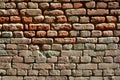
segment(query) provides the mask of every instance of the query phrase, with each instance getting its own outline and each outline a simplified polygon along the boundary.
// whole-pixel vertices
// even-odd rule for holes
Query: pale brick
[[[62,50],[61,52],[61,56],[81,56],[82,55],[82,51],[78,51],[72,50],[68,51],[66,50]]]
[[[91,70],[97,69],[97,64],[93,64],[92,63],[88,64],[79,64],[77,65],[77,69],[84,70],[86,69]],[[89,67],[88,68],[88,66],[89,66]]]
[[[84,48],[84,44],[74,44],[73,48],[75,49],[73,50],[83,50]]]
[[[68,15],[86,15],[86,10],[84,9],[68,9],[64,12]]]
[[[82,73],[83,76],[92,76],[92,70],[83,70]]]
[[[98,67],[100,68],[98,69],[114,69],[119,67],[119,64],[115,63],[99,63]]]
[[[96,50],[106,50],[107,49],[107,45],[105,44],[96,44]]]
[[[73,25],[73,29],[78,30],[93,30],[94,29],[94,25],[92,24],[82,24],[74,23]]]
[[[61,70],[61,76],[70,76],[71,74],[71,70]]]
[[[1,80],[23,80],[23,77],[19,77],[15,76],[11,77],[12,76],[5,76],[1,78],[3,79]]]
[[[82,70],[72,70],[72,75],[75,76],[82,76]]]
[[[60,71],[58,70],[50,70],[50,75],[55,76],[60,75]]]

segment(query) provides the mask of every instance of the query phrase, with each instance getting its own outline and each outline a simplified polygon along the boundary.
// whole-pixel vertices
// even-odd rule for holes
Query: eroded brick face
[[[120,80],[120,40],[120,0],[0,0],[0,80]]]

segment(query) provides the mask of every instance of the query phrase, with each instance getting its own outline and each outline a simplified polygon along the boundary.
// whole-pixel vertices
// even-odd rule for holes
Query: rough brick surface
[[[120,80],[120,0],[0,0],[0,80]]]

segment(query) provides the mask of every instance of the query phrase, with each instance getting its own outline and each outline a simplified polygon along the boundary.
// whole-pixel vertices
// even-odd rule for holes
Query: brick
[[[69,63],[67,64],[57,64],[55,65],[55,69],[66,70],[75,69],[76,67],[77,66],[73,63]]]
[[[69,58],[66,56],[62,57],[59,57],[58,59],[58,63],[68,63],[69,62]]]
[[[13,63],[12,66],[13,68],[18,69],[31,69],[32,66],[28,64],[22,63]]]
[[[5,8],[5,2],[0,2],[0,9]]]
[[[54,41],[55,43],[59,43],[63,44],[66,43],[75,43],[76,41],[76,39],[74,38],[55,38]]]
[[[28,2],[28,8],[33,9],[37,9],[38,7],[38,3]]]
[[[78,56],[70,56],[69,59],[70,62],[73,63],[79,63],[80,61]]]
[[[58,34],[58,36],[63,37],[64,37],[69,35],[67,31],[59,31]]]
[[[55,31],[52,30],[48,30],[50,31],[47,31],[47,36],[50,37],[54,37],[58,35],[57,31],[53,30]]]
[[[51,76],[49,76],[45,78],[47,79],[45,80],[67,80],[67,77],[65,76],[53,76],[55,77]]]
[[[61,56],[82,56],[82,51],[78,51],[72,50],[68,51],[66,50],[62,50],[61,52]]]
[[[53,43],[53,39],[51,38],[32,38],[32,43],[35,44],[43,44],[48,43],[49,44]]]
[[[59,51],[47,50],[49,51],[44,51],[43,54],[47,56],[46,57],[59,56],[60,56],[60,52]]]
[[[113,76],[114,75],[114,71],[111,69],[106,69],[108,70],[103,70],[103,75],[106,76]]]
[[[21,18],[18,16],[10,16],[10,21],[13,22],[21,22]]]
[[[21,11],[20,9],[20,14],[23,15],[36,16],[43,14],[41,13],[43,12],[39,9],[22,9]]]
[[[57,57],[56,56],[52,56],[49,58],[47,58],[47,62],[53,63],[57,62]]]
[[[107,17],[107,22],[117,22],[117,18],[114,16],[107,16],[106,19]]]
[[[71,74],[71,70],[61,70],[61,75],[63,76],[67,75],[65,76],[70,76]]]
[[[94,50],[95,48],[95,44],[87,43],[85,45],[85,49],[90,50]]]
[[[52,47],[53,50],[62,50],[62,45],[60,44],[53,44]]]
[[[116,43],[120,40],[119,39],[118,37],[106,37],[102,38],[99,38],[98,41],[100,43]]]
[[[79,35],[79,31],[70,31],[69,33],[71,37],[78,36]]]
[[[24,36],[27,38],[34,37],[35,35],[35,31],[24,31]]]
[[[89,0],[72,0],[72,2],[76,2],[83,1],[91,1]]]
[[[57,22],[64,23],[62,22],[67,22],[67,20],[66,16],[57,16]]]
[[[114,32],[114,36],[120,36],[120,31],[119,30],[115,30]]]
[[[60,16],[58,15],[63,15],[65,13],[61,10],[56,10],[58,9],[54,10],[49,10],[51,11],[46,10],[44,11],[44,15],[54,16],[55,15]]]
[[[103,60],[104,58],[104,62],[108,62],[109,63],[113,62],[113,58],[111,57],[104,57]]]
[[[5,44],[0,44],[0,50],[5,49]]]
[[[90,37],[91,36],[91,32],[89,31],[80,31],[80,36],[83,37]]]
[[[97,43],[97,38],[87,38],[77,37],[77,43]]]
[[[5,8],[12,8],[10,9],[16,8],[16,4],[13,2],[9,2],[11,3],[6,3],[5,6]]]
[[[16,9],[10,9],[6,10],[7,12],[6,16],[7,15],[8,15],[11,16],[9,15],[14,16],[18,16],[19,14],[18,10]]]
[[[23,77],[11,76],[13,77],[9,76],[6,76],[2,77],[2,80],[23,80]]]
[[[84,48],[84,44],[74,44],[73,48],[76,50],[83,50]]]
[[[29,48],[28,46],[29,50],[34,50],[32,51],[36,50],[39,50],[39,46],[37,45],[29,45]]]
[[[116,56],[115,58],[114,56],[114,62],[120,62],[120,56]]]
[[[0,38],[0,43],[10,43],[10,39],[6,38]]]
[[[76,77],[77,76],[82,76],[82,70],[72,70],[72,75]]]
[[[99,63],[98,67],[100,68],[98,69],[114,69],[119,67],[119,64],[115,63]]]
[[[30,30],[50,30],[50,25],[48,24],[29,24]]]
[[[35,63],[33,67],[35,69],[40,69],[44,70],[44,69],[48,70],[49,69],[53,69],[53,64],[47,63],[41,63],[39,64]]]
[[[65,11],[66,15],[86,15],[86,10],[84,9],[68,9]]]
[[[16,74],[16,69],[7,69],[7,75],[16,75],[17,73]]]
[[[80,22],[82,23],[86,23],[90,22],[89,17],[80,17]]]
[[[72,49],[73,45],[71,44],[65,44],[64,46],[63,44],[63,49],[68,50]]]
[[[44,62],[42,63],[46,62],[46,57],[40,56],[42,57],[37,57],[36,60],[37,63]]]
[[[27,7],[27,3],[25,2],[22,2],[18,3],[18,8],[21,9],[26,9]]]
[[[108,31],[110,30],[106,31],[103,31],[102,35],[103,33],[103,36],[107,36],[105,37],[109,36],[113,36],[113,31]]]
[[[2,55],[8,55],[7,51],[5,50],[0,50],[0,55],[4,56]]]
[[[106,50],[107,49],[107,45],[105,44],[96,44],[96,50]]]
[[[115,69],[115,75],[119,76],[120,74],[120,69]]]
[[[34,63],[34,58],[32,57],[25,57],[24,60],[25,63]]]
[[[22,31],[14,31],[13,34],[14,37],[17,38],[23,38],[24,36]]]
[[[88,2],[85,4],[87,8],[95,8],[95,2],[93,1],[89,2]]]
[[[0,62],[3,63],[7,63],[11,62],[11,59],[13,58],[9,57],[2,57],[4,56],[0,57]]]
[[[102,70],[93,70],[93,75],[98,76],[102,76]]]
[[[42,46],[43,51],[44,50],[50,50],[51,49],[51,45],[45,44]]]
[[[109,44],[108,44],[107,48],[111,50],[113,50],[118,49],[118,45],[116,44],[111,44],[113,43]]]
[[[27,70],[22,69],[18,69],[17,72],[17,73],[19,76],[23,76],[27,75]]]
[[[12,32],[5,31],[3,32],[2,33],[2,37],[5,38],[11,38],[13,36]]]
[[[82,8],[83,6],[83,4],[81,3],[74,3],[74,8],[79,9],[77,8]]]
[[[99,8],[107,8],[107,3],[103,2],[97,2],[96,7]]]
[[[69,24],[65,23],[63,24],[52,24],[53,29],[58,30],[71,30],[72,26]]]
[[[99,30],[93,30],[92,33],[93,38],[94,37],[98,37],[102,36],[102,32]]]
[[[68,16],[68,21],[71,22],[79,22],[79,17],[75,16],[70,16],[69,18]]]
[[[23,24],[22,24],[16,23],[18,24],[3,24],[3,30],[7,31],[11,30],[9,31],[18,31],[23,30]]]
[[[6,75],[6,70],[0,69],[0,75],[2,75],[2,76]]]
[[[13,56],[12,62],[17,63],[22,63],[23,61],[23,57],[21,57],[15,56],[14,58]]]
[[[100,23],[102,24],[97,24],[95,28],[95,29],[100,30],[114,30],[116,27],[114,23]]]
[[[42,10],[49,8],[49,3],[39,3],[39,8],[44,9]]]
[[[80,62],[84,63],[88,63],[91,62],[91,57],[89,56],[81,56],[80,58]]]
[[[73,25],[73,29],[78,30],[93,30],[94,29],[94,25],[92,24],[82,24],[74,23]]]
[[[38,75],[38,71],[36,70],[28,70],[28,75],[33,76],[37,76]]]
[[[23,39],[19,38],[11,38],[11,43],[19,43],[23,44],[28,43],[28,44],[31,43],[31,40],[27,38],[21,38]]]
[[[73,8],[73,5],[70,3],[63,3],[62,8],[65,9]]]
[[[60,71],[58,70],[50,70],[50,75],[55,76],[60,75]]]
[[[118,9],[111,9],[110,12],[111,15],[119,15],[120,14],[120,10]]]
[[[106,22],[105,21],[105,17],[91,17],[91,22],[96,23]]]
[[[104,9],[98,9],[94,10],[96,9],[90,9],[92,10],[88,9],[88,15],[105,15],[109,14],[108,10]]]
[[[9,17],[0,17],[0,23],[10,22],[9,21]]]
[[[46,36],[46,32],[44,31],[37,31],[36,36],[39,37],[45,37]]]
[[[97,64],[93,64],[91,63],[89,64],[77,64],[77,69],[82,70],[86,69],[91,70],[97,69]],[[88,66],[89,66],[89,67],[88,68]]]
[[[92,58],[92,62],[96,63],[100,63],[103,62],[103,57],[99,56]]]
[[[105,52],[105,56],[118,56],[119,54],[119,50],[106,50]]]
[[[46,1],[40,0],[30,0],[33,2],[51,2],[53,0],[44,0]]]
[[[22,17],[22,22],[25,23],[31,23],[32,21],[32,17]]]
[[[11,68],[11,64],[9,63],[0,63],[0,69],[10,69]]]
[[[44,16],[36,16],[34,17],[33,18],[33,22],[37,23],[45,21],[44,20]]]
[[[119,8],[119,3],[117,2],[108,2],[108,8]]]
[[[62,7],[61,3],[50,3],[51,8],[50,6],[50,8],[55,9],[60,9]]]
[[[53,16],[45,16],[45,20],[43,20],[47,23],[51,23],[56,22],[56,18]]]
[[[39,73],[40,76],[48,76],[49,74],[48,70],[40,70]]]
[[[92,70],[83,70],[82,72],[83,76],[89,76],[87,77],[92,76]]]
[[[90,80],[103,80],[103,78],[101,77],[90,77]]]

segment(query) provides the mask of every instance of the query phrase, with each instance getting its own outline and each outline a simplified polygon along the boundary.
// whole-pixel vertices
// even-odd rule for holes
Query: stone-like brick
[[[104,38],[99,38],[98,41],[100,43],[115,43],[119,42],[119,38],[117,37],[102,37]]]
[[[51,49],[51,45],[45,44],[42,46],[43,51],[44,50],[50,50]]]
[[[113,31],[103,31],[103,36],[113,36]]]
[[[28,8],[33,9],[37,9],[38,7],[38,3],[28,2]]]
[[[69,58],[66,56],[62,57],[59,57],[58,59],[58,63],[68,63],[69,62]]]
[[[106,50],[107,49],[107,45],[105,44],[96,44],[96,50]]]
[[[20,22],[21,20],[22,19],[18,16],[10,16],[10,21],[13,22]]]
[[[118,45],[116,44],[108,44],[107,47],[108,49],[113,50],[118,49]]]
[[[53,50],[62,50],[62,45],[60,44],[53,44],[52,47]]]
[[[105,15],[109,14],[108,10],[104,9],[95,9],[97,10],[93,9],[89,10],[91,9],[88,10],[88,15]]]
[[[8,31],[10,32],[7,31],[3,31],[5,32],[2,32],[2,37],[5,38],[11,38],[13,36],[12,32]]]
[[[22,69],[18,69],[17,72],[18,75],[21,76],[26,76],[27,74],[27,70]]]
[[[11,38],[11,43],[19,43],[23,44],[27,43],[27,44],[31,43],[31,39],[25,38],[20,39],[22,38]]]
[[[117,20],[118,19],[114,16],[107,16],[106,19],[107,17],[107,22],[116,22]]]
[[[34,17],[33,18],[33,22],[37,23],[45,21],[44,20],[44,16],[36,16]]]
[[[16,8],[16,4],[13,2],[9,2],[11,3],[6,3],[5,6],[5,8],[12,8],[10,9]]]
[[[103,58],[104,62],[108,62],[109,63],[113,62],[113,58],[111,57],[105,57]]]
[[[25,2],[22,2],[18,3],[18,8],[21,9],[26,9],[27,7],[27,3]]]
[[[53,69],[53,64],[47,63],[39,63],[41,64],[35,63],[33,67],[35,69],[43,69],[41,70],[47,69],[45,70],[49,69]]]
[[[63,50],[68,50],[72,49],[73,45],[71,44],[64,44],[63,46]]]
[[[99,63],[98,67],[100,68],[98,69],[114,69],[119,67],[119,64],[115,63]]]
[[[9,21],[9,17],[0,17],[0,23],[10,22]]]
[[[91,63],[89,64],[77,64],[77,69],[84,70],[85,69],[92,70],[97,69],[97,64],[93,64]],[[88,66],[89,66],[89,67],[88,68]]]
[[[53,39],[51,38],[32,38],[32,43],[35,44],[43,44],[48,43],[49,44],[53,43]]]
[[[107,3],[103,2],[97,2],[96,7],[99,8],[107,8]]]
[[[90,80],[103,80],[103,78],[101,77],[90,77]]]
[[[74,8],[79,9],[77,8],[82,8],[83,6],[83,4],[81,3],[74,3]]]
[[[55,38],[54,41],[55,43],[59,43],[63,44],[66,43],[75,43],[76,41],[76,39],[74,38]]]
[[[92,76],[92,70],[83,70],[82,73],[83,76]]]
[[[90,22],[89,17],[80,17],[80,22],[82,23],[86,23]]]
[[[70,16],[69,18],[68,16],[68,21],[71,22],[78,22],[79,21],[79,17],[75,16]]]
[[[69,33],[71,37],[78,36],[79,35],[79,31],[70,31]]]
[[[91,22],[96,23],[106,22],[105,21],[105,17],[91,17]]]
[[[82,70],[72,70],[72,75],[75,76],[82,76]]]
[[[14,58],[13,56],[12,62],[17,63],[22,63],[23,61],[23,57],[21,57],[15,56]]]
[[[102,76],[102,70],[93,70],[93,75],[98,76]]]
[[[28,64],[22,63],[13,63],[12,67],[16,69],[31,69],[32,66]]]
[[[120,10],[118,9],[112,9],[111,11],[110,9],[110,14],[113,15],[119,15],[120,14]]]
[[[7,75],[16,75],[17,73],[16,74],[16,69],[7,69]]]
[[[106,50],[105,52],[105,56],[118,56],[119,54],[119,50]]]
[[[92,24],[80,24],[76,23],[74,24],[73,25],[73,29],[78,30],[93,30],[94,29],[94,25]]]
[[[37,31],[36,36],[39,37],[45,37],[46,36],[46,32],[44,31]]]
[[[88,2],[85,4],[87,8],[95,8],[95,2],[93,1],[89,2]]]
[[[79,63],[80,62],[79,57],[80,56],[70,56],[69,61],[72,63]]]
[[[9,63],[0,63],[0,69],[10,69],[11,68],[11,64]]]
[[[91,36],[91,32],[89,31],[80,31],[80,36],[83,37],[90,37]]]
[[[52,30],[48,30],[50,31],[47,31],[47,36],[50,37],[54,37],[58,35],[57,31],[53,30],[55,31]]]
[[[46,80],[67,80],[67,77],[65,76],[48,76],[47,75]]]
[[[87,43],[85,45],[85,49],[90,50],[94,50],[95,48],[95,44]]]
[[[59,51],[55,51],[49,50],[48,51],[44,51],[43,54],[47,56],[46,57],[59,56],[60,56],[60,52]]]
[[[5,8],[5,2],[0,2],[0,9]]]
[[[14,31],[13,34],[14,37],[17,38],[23,38],[24,36],[22,31]]]
[[[115,75],[119,76],[120,74],[120,69],[115,69]]]
[[[52,56],[49,58],[47,58],[47,62],[53,63],[57,62],[57,57],[56,56]]]
[[[120,56],[116,56],[115,58],[114,56],[114,62],[120,62]]]
[[[45,76],[49,75],[49,74],[48,70],[40,70],[39,73],[40,76]]]
[[[50,8],[49,7],[49,3],[39,3],[39,8],[44,9]]]
[[[108,2],[108,8],[119,8],[119,3],[117,2]]]
[[[2,77],[2,80],[23,80],[23,77],[11,76],[13,77],[9,76],[6,76]]]
[[[80,62],[84,63],[88,63],[91,62],[91,57],[89,56],[81,56],[80,58]]]
[[[103,57],[99,56],[92,58],[92,62],[96,63],[100,63],[103,62]]]
[[[60,16],[58,15],[63,15],[65,13],[61,10],[56,10],[58,9],[54,10],[49,10],[51,11],[46,10],[44,11],[44,15],[55,16],[56,15]]]
[[[87,38],[77,37],[77,43],[97,43],[97,38]]]
[[[34,37],[35,35],[35,31],[24,31],[24,37],[31,38],[29,37]]]
[[[61,3],[50,3],[50,8],[55,9],[60,9],[62,7]]]
[[[67,22],[67,20],[66,16],[57,16],[57,22],[62,22],[60,23]]]
[[[62,8],[65,9],[73,8],[73,5],[70,3],[63,3]],[[65,0],[67,1],[69,0]]]
[[[86,10],[84,9],[68,9],[65,11],[66,15],[86,15]]]
[[[44,22],[49,23],[51,23],[56,22],[56,18],[53,16],[45,16],[45,18]]]
[[[60,75],[60,71],[58,70],[50,70],[50,75],[55,76]]]
[[[64,75],[69,76],[71,75],[71,70],[61,70],[61,76],[66,76]]]
[[[93,30],[92,33],[93,38],[94,37],[98,37],[102,36],[102,32],[99,30]]]
[[[76,50],[83,50],[84,48],[84,44],[74,44],[73,48]]]
[[[28,70],[28,75],[33,76],[37,76],[38,75],[38,71],[36,70]]]
[[[107,70],[103,70],[103,75],[106,76],[113,76],[114,74],[114,70],[110,69],[105,69]]]

